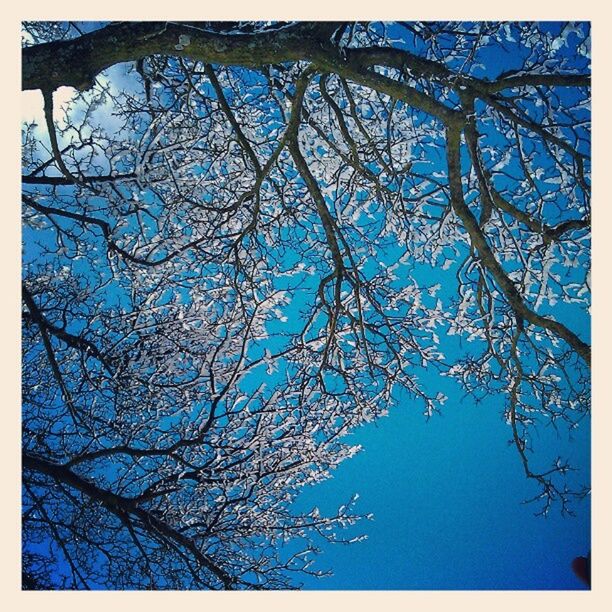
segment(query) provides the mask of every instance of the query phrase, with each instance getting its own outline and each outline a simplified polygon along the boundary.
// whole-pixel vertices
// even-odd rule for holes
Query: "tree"
[[[431,23],[267,23],[165,22],[94,24],[24,23],[23,88],[42,92],[42,124],[26,123],[23,132],[23,484],[24,588],[287,588],[294,572],[309,572],[318,537],[351,542],[341,531],[360,519],[351,500],[333,516],[294,512],[291,503],[304,485],[320,481],[359,448],[344,443],[341,436],[410,397],[430,417],[448,398],[425,383],[433,371],[455,378],[473,398],[503,393],[503,414],[526,476],[537,485],[538,511],[544,514],[557,502],[564,513],[588,489],[568,485],[569,463],[533,453],[532,434],[541,422],[568,433],[589,415],[590,388],[588,330],[590,242],[589,40],[587,24]],[[65,106],[58,108],[58,95],[72,88]]]

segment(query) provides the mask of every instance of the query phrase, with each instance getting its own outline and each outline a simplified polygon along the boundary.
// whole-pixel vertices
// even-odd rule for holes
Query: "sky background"
[[[334,577],[303,580],[306,589],[584,589],[571,570],[571,560],[590,551],[590,504],[588,499],[574,505],[576,517],[562,517],[556,508],[545,518],[535,516],[536,505],[520,503],[532,493],[532,486],[525,478],[516,448],[508,445],[510,430],[500,415],[501,398],[492,398],[477,406],[469,399],[451,398],[441,413],[426,421],[419,410],[407,404],[392,410],[388,416],[361,428],[349,437],[350,441],[363,445],[363,451],[339,467],[331,479],[304,492],[298,501],[305,509],[317,505],[328,512],[356,492],[360,494],[357,509],[375,513],[375,519],[362,524],[368,540],[350,545],[323,544],[321,557],[316,564],[317,569],[333,568]],[[581,476],[588,479],[589,439],[587,428],[581,428],[567,448],[575,463],[582,467]],[[554,436],[542,431],[537,450],[555,454]]]
[[[504,401],[501,396],[488,397],[477,405],[450,380],[441,380],[433,372],[429,381],[422,380],[430,392],[438,386],[449,398],[441,413],[426,421],[421,406],[403,397],[388,416],[358,429],[345,439],[347,443],[362,445],[362,452],[342,464],[328,481],[305,490],[295,504],[296,509],[308,510],[317,505],[325,516],[358,492],[357,511],[374,514],[373,521],[364,521],[350,533],[366,533],[368,540],[348,546],[318,542],[322,552],[312,569],[333,570],[332,577],[320,579],[306,576],[299,579],[307,589],[584,589],[571,570],[572,558],[590,552],[590,499],[574,504],[575,517],[562,517],[555,505],[547,518],[534,516],[539,506],[520,503],[534,494],[536,489],[525,477],[516,448],[508,444],[512,431],[503,419]],[[590,445],[589,428],[587,422],[576,431],[572,443],[541,427],[534,436],[534,447],[544,457],[567,456],[573,465],[579,467],[578,480],[590,482]],[[512,67],[511,53],[492,54],[487,66],[493,74]],[[587,340],[588,321],[579,321],[578,332]],[[37,93],[29,96],[34,119],[38,104]],[[36,254],[31,246],[24,259]]]
[[[555,506],[547,517],[536,516],[538,505],[520,503],[532,497],[537,489],[526,479],[516,448],[508,444],[512,431],[503,418],[504,397],[488,397],[477,405],[455,383],[432,374],[422,382],[430,391],[443,384],[442,390],[449,398],[441,413],[426,421],[420,409],[407,398],[387,416],[354,432],[346,441],[364,446],[362,452],[339,466],[331,479],[302,493],[297,506],[307,508],[316,505],[331,512],[333,507],[345,502],[355,491],[361,496],[356,509],[374,513],[375,519],[362,526],[369,539],[349,546],[322,543],[322,556],[314,566],[319,569],[333,568],[332,578],[305,578],[306,589],[585,589],[570,567],[573,557],[587,555],[591,546],[590,497],[573,505],[575,516],[562,516]],[[566,456],[576,469],[577,482],[590,483],[590,426],[587,420],[574,432],[572,441],[550,429],[540,428],[532,434],[536,457]],[[489,47],[483,56],[482,76],[494,78],[503,71],[518,68],[527,51],[514,45]],[[571,325],[583,339],[590,341],[590,321],[572,317]],[[446,346],[443,351],[449,358],[459,348]],[[551,33],[559,34],[559,24],[549,23]],[[448,277],[440,280],[444,290],[449,291]],[[571,58],[570,44],[562,50]],[[431,270],[430,283],[439,271]]]

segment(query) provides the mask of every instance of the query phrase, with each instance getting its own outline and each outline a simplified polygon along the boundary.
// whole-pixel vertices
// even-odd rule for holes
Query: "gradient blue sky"
[[[571,560],[590,551],[590,502],[586,500],[575,505],[576,516],[563,518],[556,509],[546,518],[534,516],[535,505],[520,503],[532,493],[532,486],[525,478],[516,449],[507,444],[511,431],[500,416],[501,399],[493,398],[477,406],[452,396],[443,412],[426,422],[418,409],[407,404],[394,409],[389,416],[356,431],[349,439],[364,446],[363,452],[340,466],[331,479],[302,493],[299,502],[305,509],[316,505],[329,512],[357,491],[360,495],[357,508],[375,514],[374,520],[363,523],[359,528],[369,536],[366,541],[347,546],[323,544],[321,556],[315,565],[319,569],[333,569],[334,577],[304,580],[305,589],[578,589],[584,588],[571,570]],[[581,466],[581,477],[588,478],[590,437],[586,427],[576,433],[575,440],[566,446],[575,464]],[[555,436],[541,431],[539,450],[554,453]]]
[[[362,522],[352,533],[366,533],[368,540],[348,546],[318,542],[322,552],[313,568],[333,570],[333,577],[319,579],[307,576],[302,579],[305,589],[577,589],[584,588],[570,569],[572,559],[591,550],[590,500],[574,504],[575,517],[561,517],[557,507],[545,518],[535,516],[538,506],[520,503],[536,492],[525,476],[516,449],[508,444],[512,431],[503,418],[503,397],[490,397],[476,405],[472,398],[466,398],[455,383],[432,374],[428,389],[439,387],[449,398],[441,414],[425,420],[420,406],[403,397],[390,415],[353,432],[345,441],[363,446],[362,452],[342,464],[328,481],[305,490],[294,505],[304,511],[316,506],[329,515],[355,493],[360,495],[356,510],[374,514],[374,520]],[[549,430],[539,429],[533,441],[538,453],[549,458],[561,454],[579,469],[578,482],[590,482],[590,434],[588,422],[576,431],[572,443]],[[488,77],[512,68],[517,58],[508,49],[491,52],[486,68]],[[24,260],[39,255],[34,243],[27,244]],[[584,320],[577,326],[582,338],[588,337],[588,321]],[[446,291],[453,291],[440,279]]]
[[[557,507],[545,518],[535,516],[537,505],[520,503],[533,496],[537,490],[525,477],[517,450],[510,444],[511,430],[503,418],[503,397],[488,397],[477,405],[453,383],[431,374],[430,390],[440,385],[449,399],[441,414],[426,422],[419,407],[405,399],[387,417],[359,429],[349,437],[350,443],[361,444],[365,450],[339,467],[330,480],[302,493],[298,508],[319,507],[330,512],[356,492],[360,495],[358,509],[376,515],[373,521],[362,524],[361,532],[369,534],[367,541],[347,546],[322,543],[316,569],[332,569],[335,575],[325,579],[305,578],[304,587],[312,589],[584,589],[570,567],[573,558],[589,553],[591,545],[590,498],[574,504],[575,517],[561,516]],[[573,435],[572,441],[548,428],[536,431],[533,444],[543,456],[565,455],[576,469],[576,482],[590,483],[590,426],[587,420]],[[518,68],[528,50],[509,45],[488,48],[483,55],[482,76],[494,78],[504,71]],[[591,331],[589,320],[572,318],[572,325],[587,342]],[[559,34],[560,24],[548,23],[551,34]],[[449,291],[448,280],[440,279],[444,291]]]

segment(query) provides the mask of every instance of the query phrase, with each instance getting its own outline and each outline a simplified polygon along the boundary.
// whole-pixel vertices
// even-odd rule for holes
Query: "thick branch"
[[[331,23],[301,23],[293,27],[270,32],[251,34],[221,34],[184,24],[164,22],[124,22],[111,25],[74,39],[54,42],[28,47],[23,50],[22,79],[22,89],[54,90],[63,85],[82,90],[89,89],[95,76],[110,66],[123,62],[135,61],[153,54],[187,57],[205,62],[253,67],[311,58],[321,42],[330,36],[338,25]]]
[[[449,185],[453,210],[462,221],[470,237],[471,243],[478,251],[480,259],[493,276],[514,312],[520,317],[535,325],[546,329],[563,339],[578,353],[588,366],[590,366],[590,346],[581,340],[577,336],[561,323],[537,314],[527,306],[519,292],[494,255],[476,219],[464,200],[461,179],[460,152],[460,130],[456,128],[447,130],[447,156],[449,176]]]
[[[57,41],[25,48],[22,55],[22,88],[52,91],[63,85],[85,90],[92,86],[95,76],[110,66],[123,62],[137,61],[147,56],[157,54],[191,58],[209,64],[236,65],[252,67],[296,61],[309,61],[324,69],[408,103],[447,122],[456,117],[456,112],[416,89],[367,69],[371,61],[356,62],[347,60],[329,40],[339,24],[332,22],[301,23],[291,28],[256,34],[220,34],[191,27],[185,24],[165,22],[115,23],[73,40]]]
[[[22,462],[23,468],[43,473],[70,487],[79,491],[91,499],[100,503],[110,511],[116,514],[123,513],[134,516],[140,520],[146,529],[161,535],[188,550],[202,566],[206,568],[218,578],[226,589],[231,589],[234,582],[231,576],[208,557],[202,553],[193,541],[150,512],[140,507],[134,499],[125,497],[100,488],[64,466],[56,464],[24,452],[22,456]]]

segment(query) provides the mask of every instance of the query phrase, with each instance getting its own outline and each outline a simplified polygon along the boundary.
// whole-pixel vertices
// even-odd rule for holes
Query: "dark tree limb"
[[[209,557],[201,552],[193,541],[167,523],[161,520],[149,511],[139,506],[137,500],[119,495],[99,487],[66,467],[29,454],[25,452],[21,455],[23,468],[45,474],[68,486],[81,492],[92,500],[100,503],[108,510],[116,514],[121,512],[139,519],[144,528],[160,534],[174,543],[179,545],[192,554],[199,564],[208,570],[220,580],[224,588],[231,589],[235,581],[230,575]]]

